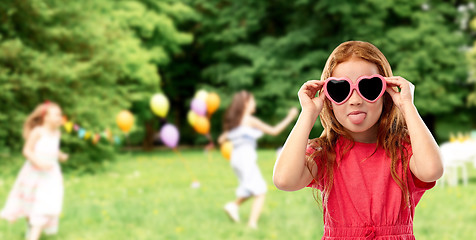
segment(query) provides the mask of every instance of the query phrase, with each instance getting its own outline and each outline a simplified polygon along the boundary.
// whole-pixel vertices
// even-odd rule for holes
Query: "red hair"
[[[391,175],[402,191],[404,197],[403,202],[408,205],[409,201],[408,187],[405,183],[409,161],[408,157],[408,153],[404,145],[410,143],[409,137],[406,124],[402,115],[398,108],[394,105],[393,101],[389,94],[385,92],[383,99],[383,107],[381,115],[377,123],[378,124],[377,145],[375,151],[380,147],[384,149],[387,155],[391,160]],[[316,183],[322,186],[323,204],[327,204],[328,197],[333,185],[334,170],[336,167],[336,143],[339,136],[349,139],[350,145],[344,147],[342,151],[341,156],[347,152],[353,147],[354,141],[349,133],[337,120],[331,107],[331,102],[326,98],[320,117],[324,131],[320,137],[309,141],[309,146],[317,150],[307,158],[307,166],[310,172],[313,167],[316,163],[318,169],[317,176],[313,176]],[[327,61],[321,76],[321,81],[331,77],[333,71],[337,65],[354,57],[360,58],[376,65],[380,75],[387,77],[393,76],[390,65],[381,51],[376,47],[368,42],[354,41],[349,41],[341,44],[332,52]],[[403,177],[398,174],[398,166],[402,167]]]
[[[246,105],[251,98],[252,98],[252,94],[248,91],[242,90],[234,95],[233,99],[230,105],[226,110],[223,122],[223,126],[225,131],[228,131],[238,126],[243,118],[246,106]]]
[[[58,107],[59,109],[59,105],[53,102],[47,100],[43,103],[39,104],[27,118],[23,126],[23,139],[27,139],[31,132],[34,128],[43,124],[44,120],[44,119],[50,107]]]

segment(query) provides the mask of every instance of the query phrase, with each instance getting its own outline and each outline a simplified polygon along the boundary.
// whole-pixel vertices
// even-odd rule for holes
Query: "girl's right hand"
[[[314,80],[310,80],[304,83],[298,92],[299,101],[303,112],[310,112],[319,114],[322,110],[324,104],[325,94],[322,92],[316,97],[317,92],[323,89],[324,81]]]
[[[47,171],[51,169],[52,169],[53,165],[46,162],[40,159],[36,158],[35,159],[31,159],[30,162],[32,163],[33,167],[41,171]]]

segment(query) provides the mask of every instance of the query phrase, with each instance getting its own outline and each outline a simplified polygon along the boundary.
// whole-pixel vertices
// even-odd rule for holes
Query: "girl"
[[[271,126],[261,121],[253,115],[256,109],[256,105],[253,95],[246,91],[242,91],[235,94],[230,106],[225,113],[224,124],[224,128],[225,132],[219,137],[219,142],[223,143],[227,138],[234,144],[231,156],[231,165],[240,182],[236,192],[237,199],[225,205],[224,209],[233,221],[239,222],[239,206],[245,201],[253,196],[255,199],[251,211],[250,219],[247,226],[256,230],[258,221],[264,201],[267,188],[266,184],[257,165],[256,140],[261,137],[264,133],[276,136],[288,126],[298,113],[297,108],[292,108],[285,119],[275,126]]]
[[[322,81],[312,80],[305,83],[298,92],[302,111],[275,164],[273,182],[280,190],[293,191],[309,186],[321,190],[324,224],[324,235],[321,239],[415,239],[413,233],[413,219],[415,208],[425,191],[433,187],[436,180],[442,176],[443,168],[438,147],[430,132],[420,117],[413,103],[414,87],[410,82],[399,76],[393,76],[390,66],[384,55],[371,43],[352,41],[339,45],[332,53],[328,59],[321,76]],[[310,131],[319,114],[324,130],[320,137],[308,141]]]
[[[37,107],[28,117],[23,128],[23,135],[26,141],[23,150],[23,154],[27,160],[23,166],[8,197],[6,205],[0,214],[1,217],[11,222],[21,217],[26,217],[28,226],[26,238],[32,240],[38,240],[43,230],[47,234],[53,234],[57,232],[58,228],[58,219],[62,208],[63,190],[63,180],[58,160],[65,161],[68,159],[68,155],[63,153],[59,150],[60,136],[60,127],[62,123],[62,113],[60,108],[56,103],[50,102],[45,102]]]

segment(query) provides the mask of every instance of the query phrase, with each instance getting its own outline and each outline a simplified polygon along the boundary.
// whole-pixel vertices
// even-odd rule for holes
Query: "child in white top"
[[[232,220],[238,222],[239,218],[238,210],[240,205],[249,198],[255,197],[248,225],[251,228],[257,228],[257,224],[264,202],[267,186],[265,181],[257,164],[257,154],[256,150],[257,146],[256,140],[264,134],[277,135],[286,128],[297,115],[297,108],[290,109],[287,117],[275,126],[271,126],[261,121],[253,115],[256,109],[256,104],[253,95],[246,91],[240,91],[234,95],[233,101],[227,110],[224,121],[224,128],[225,132],[219,137],[219,142],[222,143],[227,139],[231,141],[233,145],[231,157],[231,165],[239,181],[239,185],[236,191],[236,200],[225,205],[225,210]]]
[[[23,133],[26,142],[23,149],[23,154],[27,159],[20,172],[8,197],[7,202],[0,214],[1,217],[11,222],[21,217],[26,217],[28,226],[26,237],[30,240],[38,240],[43,230],[47,234],[55,234],[58,230],[58,220],[62,209],[63,193],[63,180],[60,166],[58,161],[67,161],[68,155],[63,153],[59,150],[60,138],[60,127],[62,123],[62,115],[61,108],[57,104],[50,102],[46,102],[38,106],[29,116],[24,124]]]

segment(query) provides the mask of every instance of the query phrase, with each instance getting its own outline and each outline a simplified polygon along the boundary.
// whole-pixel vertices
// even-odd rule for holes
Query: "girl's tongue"
[[[365,120],[366,114],[367,113],[361,112],[355,112],[357,113],[352,113],[348,115],[350,121],[354,124],[360,124]]]

